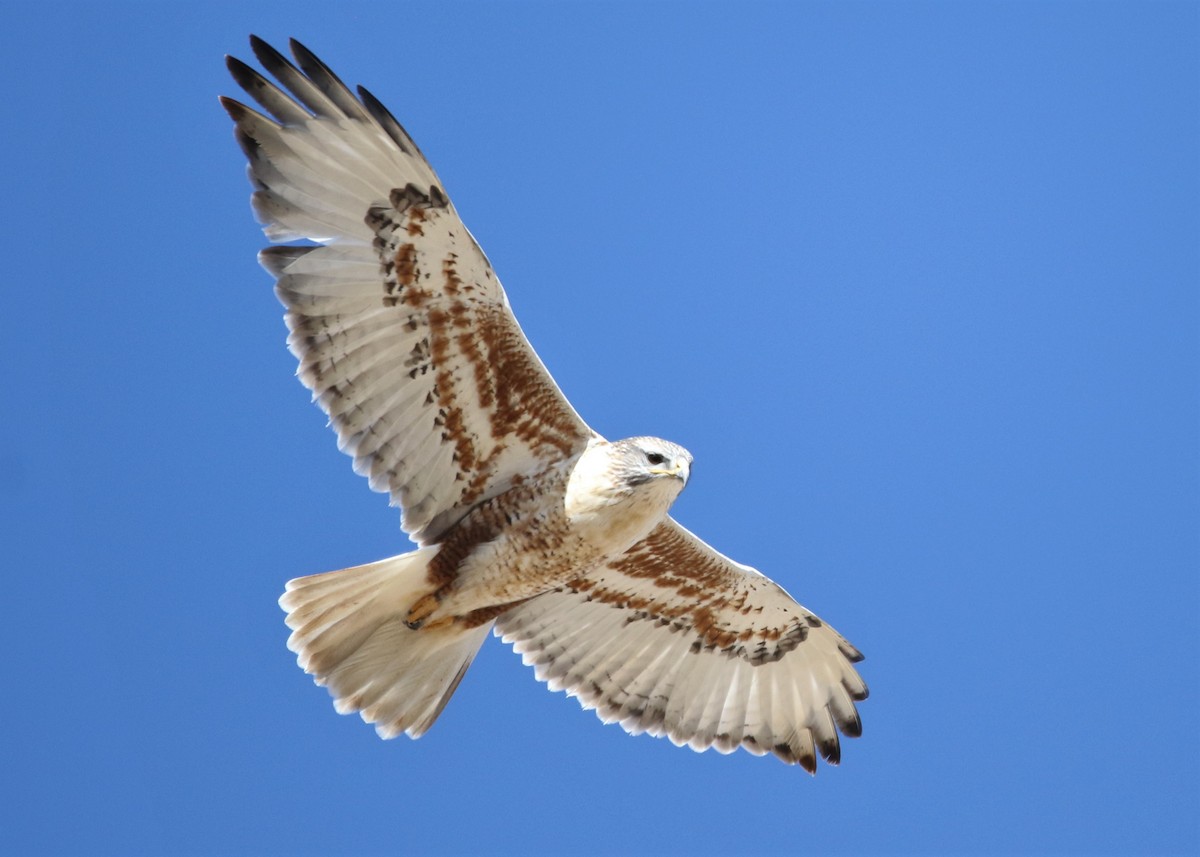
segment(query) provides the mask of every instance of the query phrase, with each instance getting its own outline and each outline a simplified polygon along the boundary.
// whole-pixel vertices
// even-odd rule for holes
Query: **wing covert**
[[[306,240],[314,244],[267,247],[259,261],[277,278],[276,293],[287,309],[288,344],[299,360],[298,374],[337,431],[340,448],[354,457],[354,468],[402,509],[402,526],[420,543],[432,542],[472,506],[502,492],[524,476],[583,449],[593,433],[565,399],[521,331],[487,259],[461,221],[432,168],[400,124],[364,89],[357,98],[326,66],[299,43],[290,43],[299,67],[253,36],[252,49],[280,86],[234,58],[227,60],[233,78],[266,112],[223,98],[222,103],[236,123],[236,137],[248,158],[254,210],[272,242]]]
[[[496,630],[553,690],[564,690],[606,722],[618,722],[631,734],[667,735],[674,744],[729,753],[740,746],[759,756],[768,752],[814,773],[818,753],[834,765],[841,759],[838,732],[854,738],[862,732],[855,702],[867,697],[867,687],[852,665],[863,658],[858,650],[761,573],[728,559],[669,518],[619,560],[511,610],[497,619]]]

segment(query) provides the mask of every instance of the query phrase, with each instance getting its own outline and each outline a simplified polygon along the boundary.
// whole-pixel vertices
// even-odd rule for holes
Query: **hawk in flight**
[[[692,457],[679,445],[649,436],[610,442],[592,431],[564,397],[522,333],[489,261],[463,224],[428,161],[396,119],[365,88],[353,93],[313,53],[292,40],[294,63],[255,37],[252,50],[277,84],[234,57],[227,60],[232,76],[263,111],[223,97],[249,164],[253,209],[273,243],[259,255],[284,306],[299,377],[325,412],[355,470],[401,508],[402,526],[419,547],[410,553],[351,568],[291,580],[281,600],[299,665],[330,691],[340,713],[359,712],[384,738],[423,735],[443,710],[490,630],[511,644],[542,680],[634,734],[667,735],[676,745],[773,755],[815,772],[818,754],[832,764],[840,759],[839,733],[858,737],[862,728],[855,704],[868,690],[853,666],[862,657],[854,647],[760,572],[725,557],[670,518],[667,510],[688,480]]]

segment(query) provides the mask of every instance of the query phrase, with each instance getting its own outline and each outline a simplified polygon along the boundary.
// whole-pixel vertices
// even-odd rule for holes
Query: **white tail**
[[[427,731],[447,704],[492,626],[490,622],[472,629],[448,624],[413,631],[403,623],[409,607],[430,589],[425,570],[438,548],[430,547],[365,565],[290,580],[278,603],[288,613],[286,624],[293,629],[287,647],[297,653],[299,665],[330,691],[339,714],[359,711],[365,722],[374,723],[381,738],[392,738],[404,732],[415,739]]]

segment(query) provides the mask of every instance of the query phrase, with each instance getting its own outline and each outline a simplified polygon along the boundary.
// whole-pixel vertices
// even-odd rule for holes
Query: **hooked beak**
[[[676,478],[686,484],[689,476],[690,469],[688,463],[683,460],[677,460],[668,467],[664,467],[652,468],[649,472],[657,476],[671,476]]]

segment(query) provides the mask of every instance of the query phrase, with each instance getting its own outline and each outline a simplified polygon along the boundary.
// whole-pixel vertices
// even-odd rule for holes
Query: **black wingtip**
[[[366,121],[370,120],[369,114],[353,93],[331,68],[298,40],[290,38],[289,43],[292,53],[300,68],[323,95],[331,101],[346,117]]]
[[[817,747],[822,757],[831,765],[836,765],[840,763],[841,755],[841,750],[840,743],[835,732],[832,736],[819,737],[817,743]]]
[[[275,70],[276,68],[285,67],[295,70],[295,67],[288,58],[264,40],[253,34],[250,37],[251,48],[259,62],[269,71],[279,77]]]
[[[858,663],[865,660],[865,655],[855,647],[847,642],[843,641],[839,646],[840,652],[852,663]]]
[[[855,738],[861,737],[862,733],[862,724],[861,719],[855,712],[855,716],[851,718],[844,718],[838,722],[839,728],[846,737]]]
[[[236,123],[251,110],[240,102],[234,99],[224,95],[219,95],[218,98],[221,105]]]
[[[302,67],[307,61],[329,70],[327,66],[317,58],[315,54],[297,39],[293,37],[288,40],[289,48],[293,56]]]
[[[356,87],[359,98],[367,111],[403,152],[424,158],[419,148],[408,133],[390,111],[368,90],[362,84]]]
[[[258,76],[256,71],[246,63],[231,55],[226,55],[226,67],[235,82],[245,90],[250,91],[254,84],[255,80]]]
[[[319,248],[308,246],[284,245],[277,245],[268,247],[259,252],[258,258],[260,265],[277,278],[283,275],[287,267],[293,262],[310,252]]]
[[[317,82],[324,78],[344,92],[349,99],[353,100],[353,96],[348,88],[335,72],[315,54],[299,41],[293,38],[288,40],[291,52],[301,70],[305,72],[312,81]],[[326,90],[327,95],[331,94]]]
[[[791,765],[799,765],[811,775],[815,775],[817,770],[817,760],[815,755],[803,747],[797,748],[786,742],[780,742],[767,749],[786,764]]]

